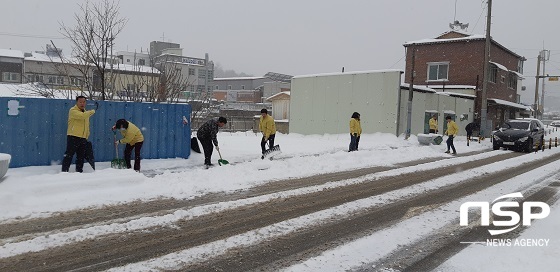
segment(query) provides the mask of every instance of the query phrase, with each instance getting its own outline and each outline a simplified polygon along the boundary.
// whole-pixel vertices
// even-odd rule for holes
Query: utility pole
[[[537,60],[537,67],[535,88],[534,105],[534,118],[538,118],[539,107],[538,92],[540,76],[540,66],[541,58],[541,54],[540,51]]]
[[[544,77],[546,75],[546,70],[545,66],[546,62],[549,58],[549,50],[542,50],[539,55],[540,55],[542,54],[541,59],[543,68],[543,72],[542,73]],[[541,109],[541,115],[540,117],[542,118],[544,114],[545,86],[545,78],[543,78],[542,82],[541,99],[540,107]]]
[[[406,132],[405,139],[409,139],[411,132],[411,124],[412,120],[411,119],[412,113],[413,91],[414,83],[415,71],[415,44],[411,44],[410,48],[411,48],[412,52],[411,61],[411,69],[410,76],[411,74],[411,79],[409,87],[409,94],[407,108],[407,127]]]
[[[483,84],[483,88],[481,98],[481,113],[480,130],[480,134],[484,136],[488,136],[486,131],[487,127],[487,88],[489,76],[489,61],[491,42],[490,30],[491,28],[491,16],[492,0],[488,0],[487,26],[486,31],[486,35],[484,57],[484,69]]]

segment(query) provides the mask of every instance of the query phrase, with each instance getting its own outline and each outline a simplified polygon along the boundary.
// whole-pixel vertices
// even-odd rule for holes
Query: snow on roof
[[[265,79],[265,77],[231,77],[227,78],[215,78],[212,80],[217,81],[236,80],[250,80]]]
[[[486,39],[484,35],[480,35],[476,34],[478,35],[473,35],[466,37],[457,38],[445,39],[437,39],[435,38],[418,40],[414,41],[405,42],[404,44],[405,46],[414,44],[435,43],[455,42],[462,41]]]
[[[434,93],[437,91],[433,89],[425,86],[419,85],[414,85],[414,90],[418,90],[428,92]],[[401,88],[408,89],[409,89],[410,85],[409,83],[401,83]]]
[[[449,89],[476,89],[476,86],[470,85],[429,85],[430,88],[435,89],[444,89],[442,88]]]
[[[328,76],[347,75],[367,74],[372,73],[398,72],[403,73],[405,72],[403,70],[395,69],[386,69],[384,70],[369,70],[365,71],[347,72],[326,73],[320,74],[315,74],[303,75],[295,76],[291,79],[299,78],[318,77]]]
[[[119,71],[132,71],[146,73],[151,73],[158,74],[161,72],[160,71],[153,67],[140,65],[120,64],[114,64],[112,68],[113,69]],[[107,68],[107,69],[111,69],[110,64]]]
[[[0,49],[0,56],[3,57],[19,58],[23,58],[24,56],[23,52],[18,50],[4,49]]]
[[[36,83],[14,84],[4,83],[0,83],[0,97],[14,97],[37,98],[44,98],[43,96],[35,95],[33,91],[38,89],[42,87]],[[58,90],[55,94],[56,98],[64,99],[65,98],[62,94],[62,90]]]
[[[74,64],[81,63],[77,59],[73,58],[69,58],[63,57],[64,58],[56,57],[49,57],[48,55],[36,52],[33,52],[31,57],[25,57],[26,62],[27,61],[53,62],[56,63],[70,63]],[[158,74],[161,72],[155,68],[148,66],[138,65],[122,64],[118,63],[114,64],[112,69],[119,71],[132,71],[146,73],[153,73]],[[107,64],[106,69],[111,70],[110,64]]]
[[[476,95],[466,94],[462,93],[448,92],[438,92],[437,94],[443,95],[454,96],[466,98],[476,98]]]
[[[523,79],[523,75],[522,74],[518,72],[513,70],[509,70],[508,68],[501,64],[494,62],[490,61],[489,63],[496,65],[498,68],[507,72],[515,73],[519,78]]]
[[[29,57],[25,57],[25,60],[28,61],[48,62],[63,63],[76,62],[76,60],[72,58],[64,58],[66,57],[60,58],[59,56],[51,57],[45,54],[40,53],[36,52],[31,52],[32,56]]]
[[[290,96],[291,92],[289,91],[283,91],[285,92],[280,92],[269,97],[265,99],[265,100],[269,101],[274,98],[278,97],[282,95],[285,95]]]
[[[489,98],[487,99],[493,101],[497,104],[513,107],[529,111],[531,110],[531,107],[516,103],[504,100],[493,98]]]

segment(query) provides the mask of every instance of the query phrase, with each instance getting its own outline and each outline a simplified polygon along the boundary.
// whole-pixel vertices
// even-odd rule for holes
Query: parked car
[[[550,124],[550,126],[556,127],[560,127],[560,120],[556,120],[558,121],[552,121]]]
[[[537,143],[540,148],[544,143],[544,124],[538,119],[527,118],[525,119],[515,119],[509,120],[502,125],[501,128],[493,133],[493,149],[497,150],[502,147],[509,149],[518,149],[523,150],[526,152],[532,152],[534,149]]]

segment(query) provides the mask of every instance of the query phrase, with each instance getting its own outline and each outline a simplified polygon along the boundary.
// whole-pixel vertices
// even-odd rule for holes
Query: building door
[[[429,132],[430,127],[429,124],[429,120],[435,115],[437,115],[437,111],[427,111],[425,112],[424,125],[424,134],[428,134]]]

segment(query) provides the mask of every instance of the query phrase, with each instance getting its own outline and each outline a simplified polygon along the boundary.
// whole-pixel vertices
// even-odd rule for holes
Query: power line
[[[55,39],[66,39],[65,37],[47,36],[42,35],[24,34],[20,33],[16,33],[0,32],[0,36],[11,36],[15,37],[32,38],[36,38]]]
[[[391,69],[403,59],[406,55],[403,55],[399,60],[389,67],[389,69]]]

